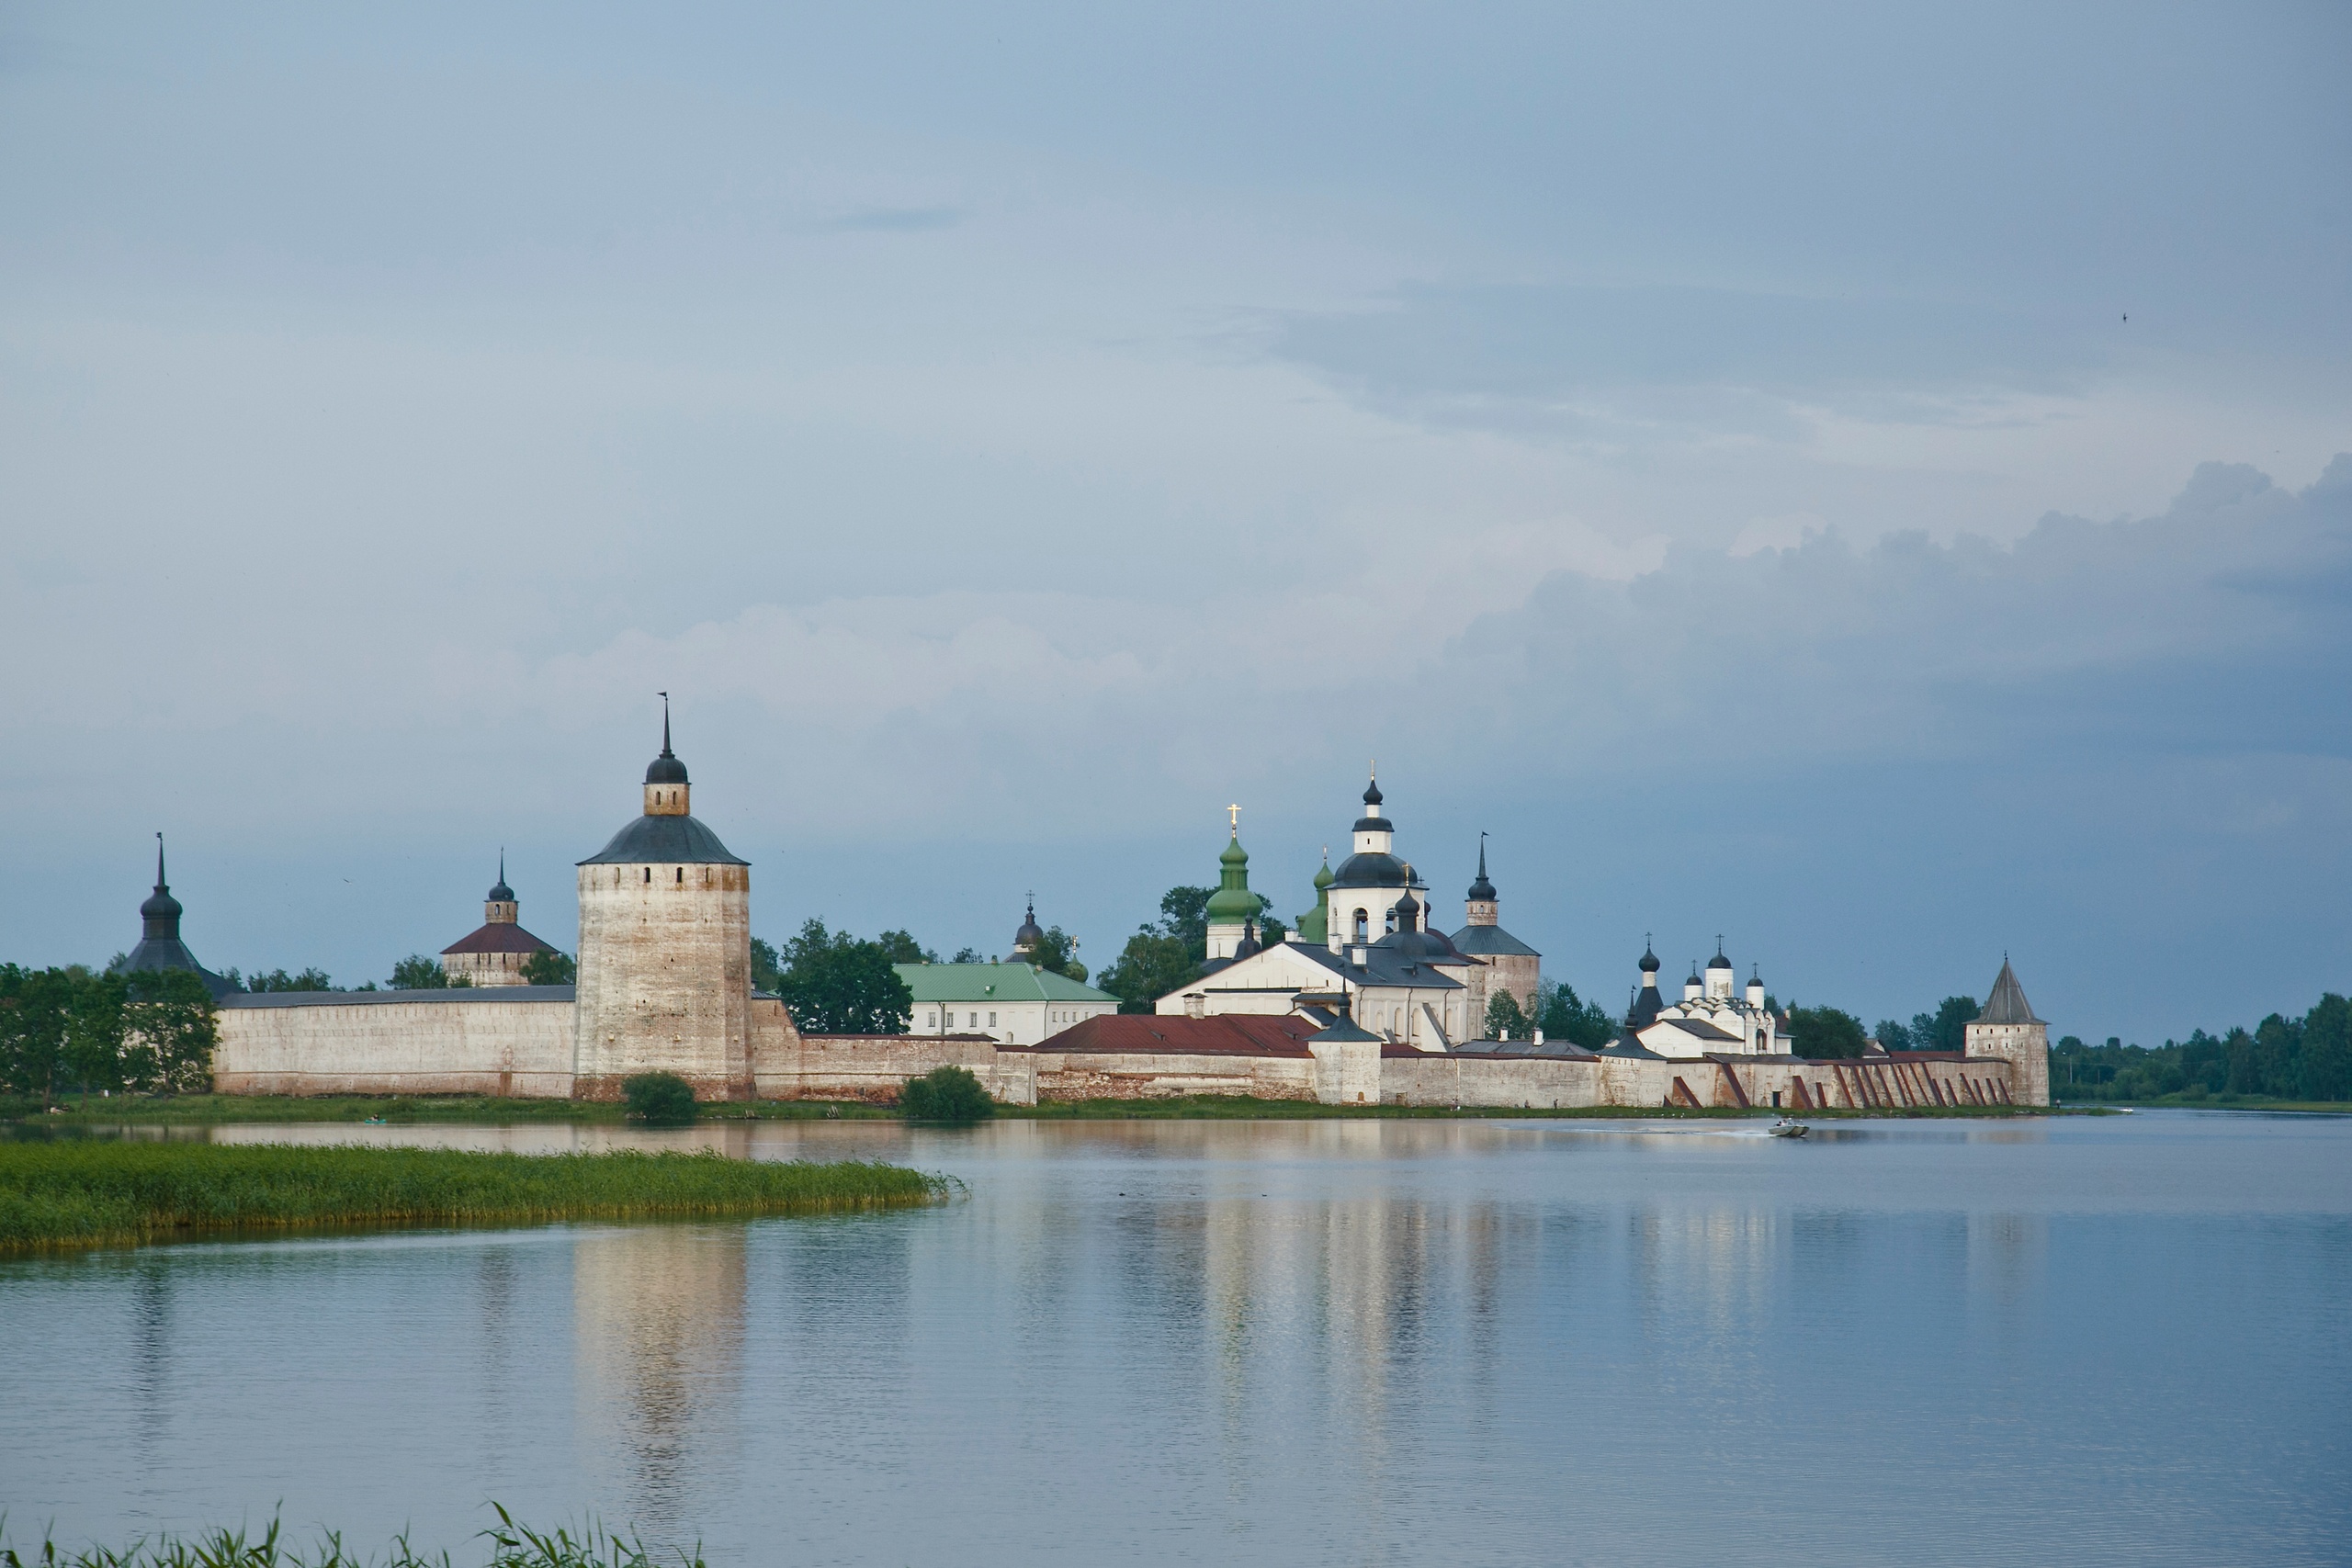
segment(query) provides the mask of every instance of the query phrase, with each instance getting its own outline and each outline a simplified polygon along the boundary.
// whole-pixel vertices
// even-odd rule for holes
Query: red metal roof
[[[512,922],[497,922],[485,925],[441,951],[446,954],[508,953],[530,953],[555,950],[548,943]]]
[[[1138,1014],[1097,1016],[1081,1021],[1035,1047],[1040,1052],[1070,1052],[1307,1056],[1306,1042],[1319,1032],[1312,1022],[1296,1015],[1273,1016],[1237,1014],[1201,1018]]]

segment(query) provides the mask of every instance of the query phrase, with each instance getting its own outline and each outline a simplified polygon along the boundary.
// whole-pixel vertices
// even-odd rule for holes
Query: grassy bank
[[[242,1096],[204,1094],[163,1097],[130,1095],[65,1100],[46,1115],[38,1100],[0,1097],[0,1122],[23,1121],[56,1125],[207,1125],[226,1123],[341,1122],[621,1123],[624,1111],[618,1102],[474,1096]],[[700,1121],[829,1119],[829,1109],[840,1119],[888,1119],[897,1115],[894,1108],[852,1102],[836,1106],[816,1101],[705,1102],[697,1109]]]
[[[300,1228],[528,1224],[567,1220],[753,1216],[909,1206],[944,1196],[944,1179],[901,1168],[868,1163],[752,1162],[707,1154],[640,1153],[532,1156],[447,1150],[71,1139],[0,1143],[0,1251],[115,1245]]]

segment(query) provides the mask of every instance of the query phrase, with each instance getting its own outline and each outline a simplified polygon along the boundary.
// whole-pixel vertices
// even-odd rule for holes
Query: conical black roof
[[[1985,1006],[1975,1021],[1992,1024],[2030,1024],[2044,1022],[2034,1015],[2006,955]]]

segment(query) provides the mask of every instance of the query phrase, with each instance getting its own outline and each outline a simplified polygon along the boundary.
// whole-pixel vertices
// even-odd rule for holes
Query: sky
[[[1724,946],[1783,998],[1896,1019],[1988,987],[2006,952],[2053,1032],[2155,1043],[2352,991],[2352,48],[2344,6],[1285,6],[1238,7],[11,6],[0,15],[0,958],[98,963],[133,943],[161,829],[191,946],[213,968],[322,967],[352,985],[472,930],[503,848],[527,928],[570,947],[572,868],[634,815],[668,691],[699,815],[753,865],[753,930],[778,942],[808,919],[1001,953],[1030,893],[1099,969],[1173,884],[1211,882],[1235,803],[1255,886],[1295,916],[1325,845],[1340,853],[1374,760],[1399,840],[1452,923],[1486,840],[1506,926],[1544,952],[1546,977],[1619,1007],[1646,939],[1673,971]]]

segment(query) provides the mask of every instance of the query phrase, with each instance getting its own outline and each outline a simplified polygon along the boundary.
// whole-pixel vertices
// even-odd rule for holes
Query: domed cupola
[[[1238,840],[1238,806],[1227,807],[1231,815],[1230,840],[1219,855],[1219,886],[1206,901],[1205,911],[1209,959],[1235,958],[1250,925],[1261,912],[1261,901],[1248,886],[1248,854]]]
[[[667,694],[663,692],[664,710],[662,750],[646,770],[644,813],[653,816],[690,816],[690,785],[686,766],[673,751]]]
[[[1645,938],[1645,951],[1637,966],[1645,976],[1652,977],[1645,983],[1655,985],[1655,976],[1662,969],[1661,962],[1652,950],[1653,944]]]
[[[1012,955],[1019,962],[1036,963],[1036,955],[1044,941],[1045,932],[1035,920],[1034,894],[1028,899],[1024,919],[1016,931],[1012,949]]]
[[[504,875],[503,852],[502,848],[497,880],[485,896],[485,919],[488,924],[515,924],[519,918],[519,904],[515,893],[508,884]]]
[[[158,832],[157,879],[151,896],[139,906],[142,922],[142,940],[177,943],[180,940],[180,924],[184,912],[183,905],[170,893],[165,875],[164,853],[162,837]]]
[[[202,967],[179,935],[184,907],[171,893],[167,884],[162,835],[158,832],[156,880],[151,895],[139,906],[143,927],[141,941],[109,971],[120,974],[184,970],[195,972],[215,1000],[238,988],[232,982]]]
[[[672,750],[667,695],[665,692],[662,752],[647,770],[642,814],[624,826],[598,854],[578,863],[582,865],[748,865],[729,852],[710,829],[691,815],[686,769]],[[673,873],[677,886],[684,886],[683,873]]]
[[[1492,903],[1498,900],[1497,891],[1487,874],[1484,840],[1487,836],[1483,831],[1480,836],[1479,858],[1476,876],[1467,890],[1466,897],[1469,901]]]
[[[1399,933],[1417,931],[1420,929],[1421,905],[1414,897],[1408,886],[1406,891],[1394,906],[1396,921],[1396,929]]]

